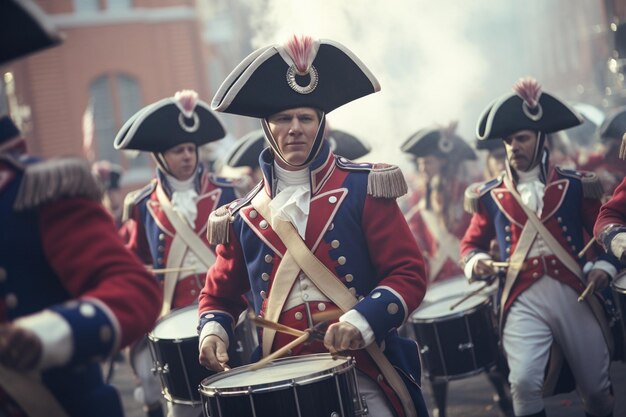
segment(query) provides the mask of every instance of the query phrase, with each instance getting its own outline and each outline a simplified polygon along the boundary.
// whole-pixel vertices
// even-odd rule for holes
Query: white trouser
[[[548,276],[543,276],[516,299],[509,311],[503,331],[503,344],[510,370],[509,379],[515,415],[520,416],[536,413],[544,409],[543,394],[544,374],[552,342],[556,341],[561,348],[574,376],[586,412],[596,416],[605,416],[613,411],[613,398],[610,392],[609,371],[610,361],[608,349],[600,327],[589,307],[586,303],[578,303],[576,292],[571,288]]]
[[[385,394],[376,382],[374,381],[368,376],[360,371],[357,371],[357,382],[360,395],[365,398],[366,403],[368,410],[369,417],[394,417],[394,412]]]
[[[199,404],[195,406],[180,404],[175,404],[168,401],[167,403],[168,409],[168,417],[202,417],[202,406]]]
[[[150,406],[160,402],[163,397],[160,380],[152,371],[154,365],[147,341],[145,343],[139,342],[143,344],[137,348],[130,357],[136,375],[141,385],[135,390],[135,399],[141,403]]]

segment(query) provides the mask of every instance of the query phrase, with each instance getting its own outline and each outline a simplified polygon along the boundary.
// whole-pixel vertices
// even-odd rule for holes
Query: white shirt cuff
[[[480,252],[470,258],[467,262],[464,268],[464,273],[466,278],[471,280],[474,276],[473,271],[474,266],[477,262],[479,260],[487,260],[492,259],[491,256],[486,253]]]
[[[375,341],[375,336],[373,331],[371,327],[368,322],[362,314],[355,310],[352,309],[340,316],[339,321],[348,323],[356,327],[360,331],[362,338],[364,342],[364,347],[368,346]]]
[[[605,272],[612,278],[616,275],[617,271],[617,270],[612,264],[607,261],[603,260],[599,260],[594,263],[593,268],[594,269],[599,269]]]
[[[42,356],[37,366],[38,371],[65,365],[70,361],[74,350],[72,332],[71,326],[62,316],[50,310],[43,310],[43,311],[27,316],[22,317],[14,321],[15,326],[30,330],[38,336],[42,344]]]
[[[613,238],[610,243],[610,249],[613,255],[620,260],[623,254],[626,249],[626,232],[622,232],[616,234]]]
[[[226,345],[227,350],[229,346],[229,338],[227,333],[225,329],[218,322],[214,321],[208,321],[202,328],[199,338],[199,349],[201,346],[204,338],[210,335],[215,335],[221,338]]]

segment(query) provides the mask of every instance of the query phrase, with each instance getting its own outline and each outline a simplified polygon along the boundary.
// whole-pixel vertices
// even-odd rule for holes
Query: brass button
[[[533,265],[538,265],[539,261],[536,259],[533,260]]]
[[[331,247],[334,248],[338,248],[340,246],[340,242],[337,240],[333,240],[331,243]]]
[[[328,229],[329,231],[334,229],[334,223],[331,223]]]
[[[532,274],[533,279],[534,278],[538,278],[539,277],[539,273],[535,272]]]
[[[346,274],[345,278],[347,282],[352,282],[354,278],[352,274]]]
[[[165,239],[165,235],[162,233],[161,232],[158,236],[158,238],[161,242],[162,241]]]
[[[377,291],[377,292],[372,293],[371,296],[372,299],[376,299],[380,297],[382,295],[381,293]]]
[[[354,287],[350,287],[349,290],[350,293],[354,296],[356,296],[356,289]]]
[[[262,229],[267,229],[268,225],[268,222],[265,220],[261,220],[259,223],[259,227]]]
[[[94,306],[90,304],[84,303],[80,305],[79,310],[80,314],[85,317],[94,317],[96,313],[96,310]]]
[[[263,281],[268,281],[270,276],[269,275],[268,273],[262,273],[261,277]]]
[[[326,307],[325,303],[321,303],[323,302],[317,304],[319,305],[317,306],[319,311],[325,311]]]
[[[399,308],[397,304],[395,303],[390,303],[387,307],[387,312],[392,315],[396,314],[399,310]]]
[[[267,298],[267,294],[265,290],[261,290],[263,291],[260,291],[260,295],[262,299],[266,299]]]
[[[258,216],[258,212],[255,210],[251,210],[249,213],[249,217],[253,219],[257,217]]]
[[[265,255],[264,259],[266,263],[270,263],[274,260],[273,259],[272,255],[268,254],[266,255]]]
[[[336,196],[330,196],[328,199],[328,200],[331,204],[335,204],[338,200]]]
[[[302,312],[298,311],[299,312],[296,312],[294,316],[296,320],[300,320],[304,317],[303,316]]]
[[[340,265],[344,265],[346,262],[346,257],[342,256],[340,256],[337,260],[337,261]]]

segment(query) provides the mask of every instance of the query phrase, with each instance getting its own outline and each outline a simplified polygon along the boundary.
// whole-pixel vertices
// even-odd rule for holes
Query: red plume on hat
[[[522,98],[523,102],[523,111],[531,120],[538,121],[543,115],[543,110],[540,104],[540,99],[542,92],[540,84],[532,77],[526,77],[517,81],[513,88],[514,92]]]
[[[314,41],[312,37],[308,36],[303,36],[299,37],[294,34],[285,45],[284,47],[292,59],[298,73],[303,74],[308,71],[315,57],[314,52]]]

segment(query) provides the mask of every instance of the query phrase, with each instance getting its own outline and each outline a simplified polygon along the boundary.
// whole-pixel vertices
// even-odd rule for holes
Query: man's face
[[[529,130],[522,130],[504,138],[505,147],[507,158],[510,164],[515,170],[524,172],[530,170],[534,154],[537,141],[538,140],[536,132]]]
[[[174,177],[179,180],[187,180],[194,174],[197,166],[197,158],[196,145],[193,143],[184,143],[173,147],[164,152],[163,155],[168,168]]]
[[[284,159],[292,165],[299,166],[305,162],[309,154],[315,140],[320,121],[317,111],[314,108],[302,107],[287,110],[274,114],[267,119],[270,130]],[[286,165],[277,159],[277,163],[282,167],[289,170],[295,170],[297,168]]]
[[[417,157],[416,159],[419,173],[425,175],[427,179],[430,179],[437,175],[441,173],[441,170],[444,163],[441,159],[433,155],[429,155],[424,157]]]

